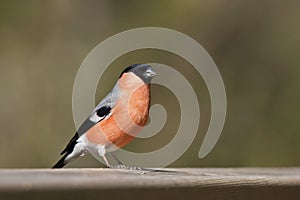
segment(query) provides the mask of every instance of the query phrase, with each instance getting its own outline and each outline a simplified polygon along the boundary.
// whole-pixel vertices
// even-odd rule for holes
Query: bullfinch
[[[113,152],[129,143],[140,131],[146,123],[148,118],[150,102],[150,83],[153,77],[157,74],[149,64],[135,64],[128,67],[122,71],[117,82],[111,91],[96,107],[93,111],[82,124],[61,153],[62,157],[52,168],[61,168],[73,160],[88,153],[92,154],[95,158],[103,158],[107,167],[113,168],[114,166],[110,164],[106,156],[107,153],[111,153],[112,157],[118,162],[119,166],[123,165]]]

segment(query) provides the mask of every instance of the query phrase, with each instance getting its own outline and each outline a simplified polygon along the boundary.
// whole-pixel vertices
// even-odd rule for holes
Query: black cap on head
[[[156,73],[150,65],[146,64],[134,64],[130,66],[129,66],[125,69],[122,72],[119,77],[120,78],[124,73],[128,73],[132,72],[133,73],[143,80],[146,83],[150,83],[153,77],[157,75]]]

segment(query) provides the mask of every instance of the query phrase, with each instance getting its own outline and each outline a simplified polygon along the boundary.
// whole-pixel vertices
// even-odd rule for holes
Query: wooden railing
[[[156,172],[128,170],[106,169],[98,168],[100,169],[61,169],[57,170],[47,169],[4,169],[0,170],[0,200],[13,199],[83,199],[100,199],[104,200],[121,199],[136,199],[145,200],[149,199],[153,200],[182,199],[186,200],[193,199],[256,199],[283,199],[300,199],[300,168],[201,168],[165,169],[168,171]]]

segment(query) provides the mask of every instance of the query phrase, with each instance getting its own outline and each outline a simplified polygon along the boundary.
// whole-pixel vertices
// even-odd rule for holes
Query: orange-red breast
[[[146,124],[148,117],[150,101],[150,83],[152,79],[156,74],[152,67],[146,64],[135,64],[128,67],[121,73],[117,82],[111,92],[100,102],[89,116],[83,123],[68,144],[61,154],[63,156],[52,168],[61,168],[71,161],[87,153],[91,153],[96,158],[102,157],[108,167],[112,167],[107,159],[105,155],[110,152],[117,161],[121,163],[113,153],[117,149],[122,147],[129,143],[142,128]]]

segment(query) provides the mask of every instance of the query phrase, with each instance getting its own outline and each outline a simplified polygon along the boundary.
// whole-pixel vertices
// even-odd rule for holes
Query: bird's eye
[[[149,69],[145,71],[145,75],[148,77],[153,77],[157,74],[151,69]]]

